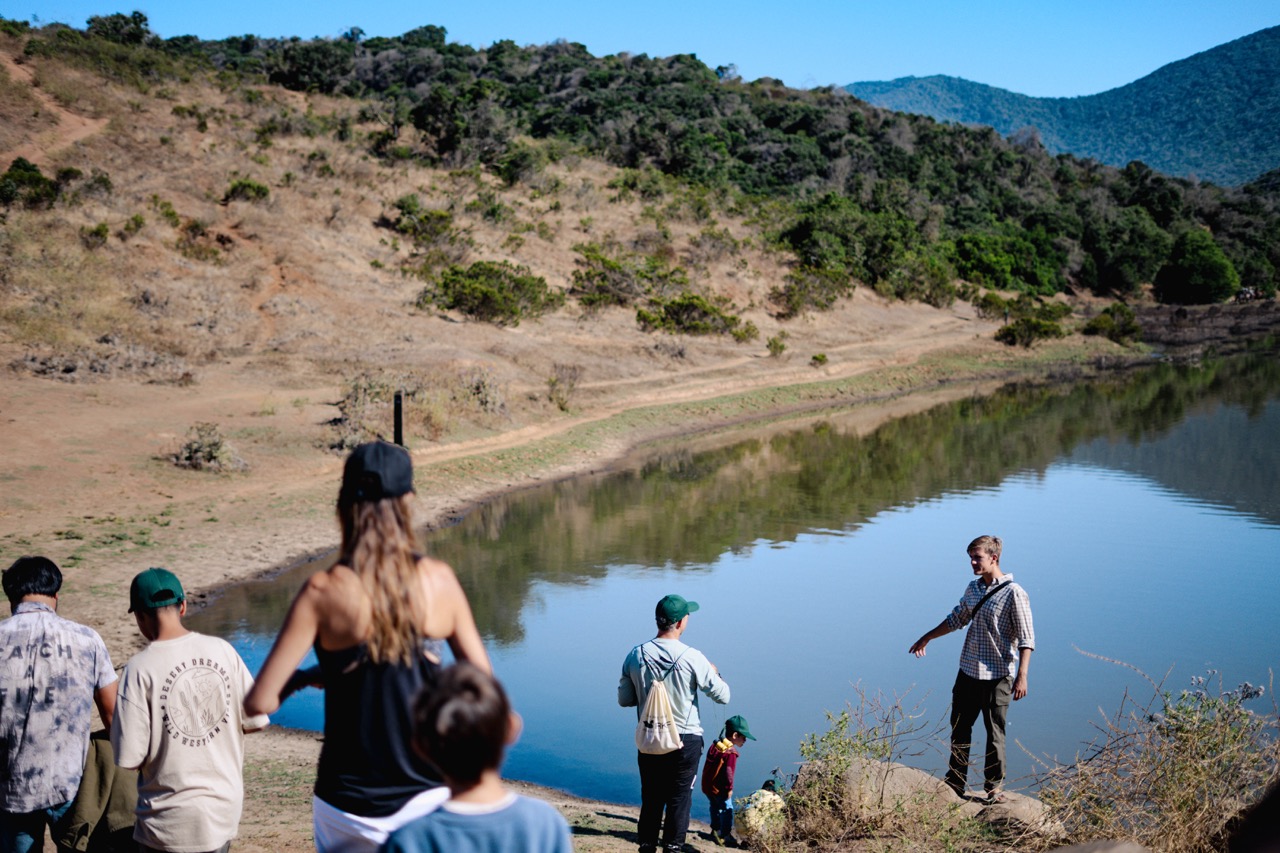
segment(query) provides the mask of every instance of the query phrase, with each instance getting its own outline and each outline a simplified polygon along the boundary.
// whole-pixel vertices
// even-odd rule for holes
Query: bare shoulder
[[[304,584],[298,597],[318,602],[334,599],[346,600],[363,587],[358,577],[349,567],[339,564],[324,571],[317,572],[311,575]]]
[[[418,561],[418,568],[428,582],[432,584],[440,583],[447,584],[457,584],[457,578],[455,572],[449,564],[441,560],[428,556],[421,556]]]

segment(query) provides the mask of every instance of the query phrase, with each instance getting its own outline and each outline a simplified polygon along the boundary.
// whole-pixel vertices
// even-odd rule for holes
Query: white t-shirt
[[[111,735],[116,762],[120,767],[139,770],[137,817],[134,839],[150,847],[175,853],[197,853],[215,850],[236,835],[243,804],[243,733],[267,726],[267,716],[244,717],[242,700],[254,682],[247,668],[230,644],[221,639],[192,632],[173,640],[155,641],[128,661],[120,681]]]

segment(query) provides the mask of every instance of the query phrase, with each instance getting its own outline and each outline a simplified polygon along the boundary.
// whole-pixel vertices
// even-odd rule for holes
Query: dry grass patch
[[[1152,696],[1144,702],[1125,693],[1115,714],[1098,725],[1098,736],[1085,753],[1072,764],[1046,770],[1040,796],[1067,829],[1074,843],[1126,837],[1161,853],[1188,853],[1227,849],[1227,839],[1243,812],[1261,799],[1280,773],[1280,718],[1273,700],[1271,709],[1252,710],[1245,705],[1264,696],[1266,689],[1247,683],[1225,690],[1220,674],[1211,670],[1207,677],[1194,677],[1190,688],[1175,693],[1129,664],[1098,658],[1134,670],[1151,686]]]
[[[135,329],[136,317],[112,279],[113,265],[107,258],[84,248],[75,228],[40,214],[14,210],[9,212],[5,229],[0,232],[0,255],[6,271],[0,278],[0,318],[14,342],[26,345],[43,345],[58,348],[86,346],[109,334]]]
[[[57,117],[47,111],[25,82],[14,79],[4,66],[0,64],[0,115],[6,116],[6,120],[0,123],[0,151],[7,151],[16,148],[29,138],[57,125]],[[8,168],[8,162],[0,164],[0,169]]]

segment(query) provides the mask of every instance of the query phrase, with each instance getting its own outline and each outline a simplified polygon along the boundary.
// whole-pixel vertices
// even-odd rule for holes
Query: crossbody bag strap
[[[1005,581],[998,584],[993,588],[989,590],[973,609],[971,619],[976,615],[978,611],[986,602],[990,598],[999,591],[1011,585],[1013,581]]]

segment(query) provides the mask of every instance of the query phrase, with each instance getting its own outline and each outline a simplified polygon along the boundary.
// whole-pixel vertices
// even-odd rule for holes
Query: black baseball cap
[[[401,446],[380,440],[358,445],[346,460],[340,497],[347,503],[375,501],[385,498],[398,497],[413,491],[413,474],[411,458],[407,450]]]

